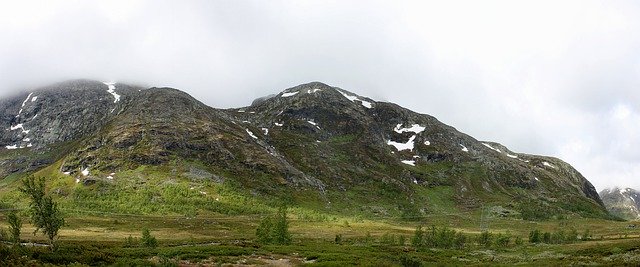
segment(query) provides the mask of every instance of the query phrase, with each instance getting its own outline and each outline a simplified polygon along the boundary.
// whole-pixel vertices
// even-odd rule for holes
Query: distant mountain
[[[414,112],[391,103],[381,102],[317,82],[300,85],[254,101],[251,106],[227,110],[211,108],[183,92],[169,88],[144,88],[117,83],[74,80],[23,93],[0,101],[0,124],[4,129],[0,134],[0,177],[20,175],[59,163],[58,171],[76,182],[103,180],[114,184],[113,174],[137,169],[143,166],[165,166],[179,162],[196,165],[216,180],[257,198],[281,198],[296,204],[336,213],[356,211],[377,216],[404,216],[408,218],[432,213],[475,210],[485,206],[500,206],[506,215],[542,219],[561,214],[602,217],[608,216],[600,198],[591,183],[567,163],[555,158],[516,153],[497,143],[479,141],[427,115]],[[169,180],[181,176],[169,170],[159,174]]]
[[[613,188],[611,189],[605,189],[600,192],[600,196],[606,208],[613,214],[619,217],[629,220],[636,220],[640,219],[640,194],[637,190],[629,188],[622,189],[618,188]]]

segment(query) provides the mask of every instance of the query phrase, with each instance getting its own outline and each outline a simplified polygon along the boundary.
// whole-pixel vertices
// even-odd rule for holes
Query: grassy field
[[[307,191],[294,192],[287,198],[296,202],[288,208],[289,229],[294,240],[291,245],[265,245],[257,242],[256,229],[262,218],[277,211],[280,195],[255,197],[228,184],[205,180],[192,176],[195,166],[179,162],[172,166],[139,168],[115,174],[113,180],[99,179],[87,185],[59,172],[60,162],[38,171],[35,175],[47,177],[47,189],[60,204],[67,224],[60,230],[56,248],[26,246],[14,247],[7,243],[0,245],[0,265],[37,265],[194,266],[242,266],[253,265],[288,266],[308,265],[313,266],[410,266],[455,265],[490,266],[625,265],[640,266],[640,227],[631,227],[640,223],[580,217],[576,215],[558,216],[539,221],[524,220],[516,216],[500,216],[504,207],[489,204],[479,209],[465,209],[456,204],[452,186],[416,187],[423,203],[428,203],[426,212],[366,202],[367,195],[350,192],[343,197],[337,192],[329,193],[331,204]],[[28,223],[27,199],[15,189],[20,185],[20,177],[12,176],[0,181],[0,228],[7,228],[6,215],[8,210],[16,208],[23,219],[22,240],[27,243],[47,244],[43,235],[33,235],[33,226]],[[437,245],[414,245],[412,240],[418,226],[429,232],[432,226],[453,233],[464,242],[454,248]],[[531,243],[528,236],[532,230],[549,233],[550,239],[575,233],[575,238],[568,241]],[[159,241],[158,248],[142,247],[140,241],[143,229],[148,229]],[[359,198],[364,204],[358,207],[349,202]],[[489,239],[489,243],[482,241],[483,232]]]
[[[290,230],[293,237],[292,245],[260,245],[255,240],[255,230],[261,215],[240,215],[236,216],[209,214],[200,214],[194,217],[111,214],[82,214],[77,210],[68,216],[66,225],[59,234],[58,246],[55,251],[40,247],[26,247],[15,249],[5,246],[2,251],[3,261],[12,253],[20,255],[16,261],[23,264],[92,265],[115,265],[126,266],[149,265],[256,265],[295,266],[300,265],[323,266],[365,265],[376,266],[467,265],[590,265],[640,265],[640,230],[628,228],[634,222],[622,222],[588,219],[575,219],[535,222],[504,218],[491,218],[488,223],[488,229],[493,235],[502,234],[510,237],[508,245],[481,245],[474,241],[481,231],[474,219],[474,214],[464,214],[445,216],[434,216],[419,222],[375,221],[349,217],[338,217],[323,221],[313,221],[301,219],[293,213],[289,213]],[[412,246],[411,240],[418,225],[447,226],[465,234],[468,238],[463,248],[445,249]],[[588,241],[578,241],[567,244],[532,244],[527,241],[529,230],[552,231],[574,228],[581,233],[588,229],[593,237]],[[125,247],[125,239],[130,236],[137,239],[145,227],[160,241],[158,248]],[[22,239],[29,242],[47,243],[41,235],[32,236],[33,227],[24,224]],[[516,237],[522,237],[524,244],[515,244]],[[341,237],[340,243],[336,243],[337,234]]]

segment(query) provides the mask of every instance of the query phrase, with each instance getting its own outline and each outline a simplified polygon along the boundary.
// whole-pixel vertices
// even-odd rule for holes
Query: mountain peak
[[[602,200],[606,208],[613,214],[622,218],[627,219],[640,219],[640,193],[636,190],[632,188],[626,188],[622,189],[619,187],[614,187],[612,188],[604,189],[599,193]]]

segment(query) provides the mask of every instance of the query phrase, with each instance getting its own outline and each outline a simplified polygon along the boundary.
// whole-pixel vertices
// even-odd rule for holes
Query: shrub
[[[19,244],[20,242],[20,238],[22,223],[22,221],[15,211],[11,211],[7,216],[7,220],[9,224],[10,228],[9,227],[10,233],[10,241],[11,241],[15,244]]]
[[[422,230],[422,226],[418,226],[416,229],[412,238],[411,241],[412,246],[416,248],[423,246],[423,241],[424,231]]]
[[[288,229],[289,225],[287,219],[286,207],[282,206],[279,210],[275,216],[268,216],[262,219],[256,230],[256,236],[259,243],[266,244],[277,244],[282,245],[291,244],[292,239]]]
[[[10,239],[9,235],[6,230],[7,229],[1,228],[0,229],[0,241],[8,241]]]
[[[398,238],[398,245],[400,246],[404,246],[406,242],[406,237],[403,235],[399,235]]]
[[[334,240],[335,244],[342,244],[342,235],[340,234],[336,234],[335,238]]]
[[[543,242],[547,244],[551,243],[551,233],[547,232],[544,232],[542,236],[542,242]]]
[[[141,242],[142,246],[150,248],[156,248],[158,245],[158,243],[155,237],[151,235],[150,230],[146,228],[142,231],[142,233]]]
[[[501,248],[505,248],[509,246],[510,238],[510,236],[509,235],[505,235],[501,233],[498,233],[495,239],[495,244],[496,246]]]
[[[467,238],[462,232],[458,232],[455,237],[454,246],[457,249],[463,249],[466,243],[467,239]]]
[[[522,237],[518,236],[517,236],[514,241],[515,245],[519,246],[523,245],[524,242],[523,241]]]
[[[529,233],[529,242],[532,243],[539,243],[542,241],[541,236],[541,234],[539,230],[537,228]]]
[[[591,240],[592,237],[589,229],[585,229],[581,237],[581,240],[586,241]]]
[[[384,233],[380,238],[380,243],[387,246],[392,246],[396,244],[396,239],[395,235],[392,235],[388,233]]]
[[[478,238],[478,244],[485,247],[489,247],[491,246],[493,242],[492,238],[493,238],[491,233],[487,231],[483,231]]]
[[[125,241],[123,247],[126,248],[131,248],[139,246],[138,240],[130,235],[125,239]]]
[[[272,231],[273,227],[272,222],[273,219],[269,216],[263,218],[258,226],[256,230],[256,234],[257,240],[259,243],[266,244],[271,244],[273,241],[272,235]]]

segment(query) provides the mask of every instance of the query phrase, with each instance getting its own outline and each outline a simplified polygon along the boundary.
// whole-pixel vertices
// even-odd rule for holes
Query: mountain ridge
[[[317,81],[288,88],[274,95],[257,99],[250,106],[228,109],[217,109],[208,106],[180,90],[169,88],[143,88],[116,83],[77,80],[55,85],[0,101],[0,122],[6,129],[0,136],[1,149],[0,174],[27,173],[60,161],[60,172],[79,182],[118,180],[118,173],[144,166],[159,166],[180,162],[197,162],[206,166],[207,171],[239,190],[244,190],[257,197],[289,197],[294,203],[321,202],[325,209],[369,210],[375,212],[423,215],[435,210],[428,192],[435,190],[447,191],[446,201],[453,202],[456,209],[472,210],[486,204],[505,206],[516,214],[542,216],[549,210],[587,216],[606,216],[603,205],[595,189],[581,174],[568,164],[556,158],[516,153],[495,142],[481,142],[426,114],[420,114],[392,103],[380,102]],[[13,129],[19,124],[30,131],[26,133]],[[379,194],[373,201],[366,199],[373,194]],[[310,195],[316,196],[311,201],[306,198]]]

